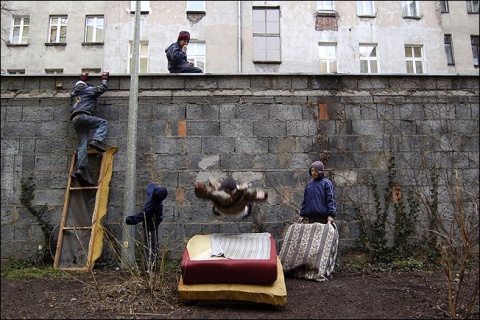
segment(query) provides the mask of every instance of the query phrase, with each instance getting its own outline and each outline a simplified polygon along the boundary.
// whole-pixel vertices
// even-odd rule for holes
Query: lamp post
[[[124,205],[123,220],[125,222],[126,217],[134,213],[136,200],[135,194],[136,184],[136,161],[137,139],[137,124],[138,102],[139,47],[140,27],[140,1],[136,1],[135,10],[134,38],[132,48],[132,61],[131,68],[129,109],[128,124],[127,147],[127,154],[125,172]],[[127,269],[136,267],[135,258],[135,225],[126,225],[122,232],[122,269]]]

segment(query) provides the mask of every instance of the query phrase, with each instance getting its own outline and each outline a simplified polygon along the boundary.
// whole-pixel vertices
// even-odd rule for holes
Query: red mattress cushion
[[[277,252],[274,238],[270,234],[270,255],[269,259],[216,259],[194,260],[191,259],[187,248],[185,249],[181,265],[182,278],[184,284],[208,284],[219,283],[254,284],[270,284],[276,281],[277,277]]]

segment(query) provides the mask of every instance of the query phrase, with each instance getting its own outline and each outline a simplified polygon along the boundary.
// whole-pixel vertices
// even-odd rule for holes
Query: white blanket
[[[271,235],[270,233],[244,233],[238,234],[216,233],[211,235],[211,251],[212,256],[220,257],[221,256],[230,259],[270,259],[271,243],[270,239]]]

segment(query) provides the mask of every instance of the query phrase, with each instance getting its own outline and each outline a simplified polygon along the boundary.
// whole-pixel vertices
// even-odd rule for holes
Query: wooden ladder
[[[103,240],[103,227],[101,223],[102,218],[105,216],[108,202],[109,189],[109,185],[113,169],[113,157],[118,147],[109,147],[105,152],[101,152],[91,149],[88,150],[87,155],[89,158],[89,170],[91,175],[96,178],[97,184],[94,186],[81,186],[77,179],[71,176],[75,169],[76,155],[76,151],[72,156],[71,164],[65,197],[64,206],[59,231],[54,263],[54,268],[58,268],[68,270],[75,270],[88,271],[92,269],[95,261],[101,255]]]

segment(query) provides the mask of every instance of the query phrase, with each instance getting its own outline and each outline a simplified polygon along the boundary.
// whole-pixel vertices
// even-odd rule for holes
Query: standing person
[[[146,262],[147,262],[146,269],[148,271],[153,270],[155,260],[158,250],[158,228],[163,219],[163,202],[168,194],[167,188],[163,186],[159,186],[151,182],[147,187],[147,196],[148,198],[143,208],[142,212],[132,215],[126,217],[126,225],[135,225],[142,222],[143,226],[143,234]]]
[[[78,137],[77,158],[76,170],[73,175],[77,178],[82,185],[90,186],[95,184],[91,180],[88,170],[88,157],[87,150],[88,146],[92,147],[100,152],[105,152],[106,148],[104,140],[107,133],[108,125],[107,121],[94,115],[97,107],[97,98],[107,91],[107,81],[109,77],[109,72],[103,72],[101,78],[101,83],[98,87],[87,83],[88,73],[84,72],[74,86],[70,93],[71,101],[70,119],[72,122]],[[88,143],[90,130],[95,130],[91,141]]]
[[[165,50],[168,61],[168,69],[170,73],[201,73],[203,72],[199,67],[195,67],[193,63],[189,63],[187,59],[187,47],[189,43],[190,39],[190,33],[186,31],[181,31],[178,36],[177,42],[173,43]]]
[[[252,188],[248,188],[246,184],[238,185],[235,181],[232,176],[228,175],[220,184],[215,179],[211,178],[209,180],[209,186],[202,183],[195,183],[195,195],[200,198],[212,201],[213,206],[212,210],[215,215],[231,216],[235,218],[249,216],[252,212],[252,202],[262,202],[267,199],[268,195],[265,191]]]
[[[324,164],[320,161],[314,161],[309,168],[309,173],[312,179],[305,187],[304,196],[299,214],[300,214],[299,222],[307,220],[309,223],[318,222],[325,224],[329,222],[334,224],[334,219],[336,212],[336,204],[334,187],[331,181],[324,176]]]

